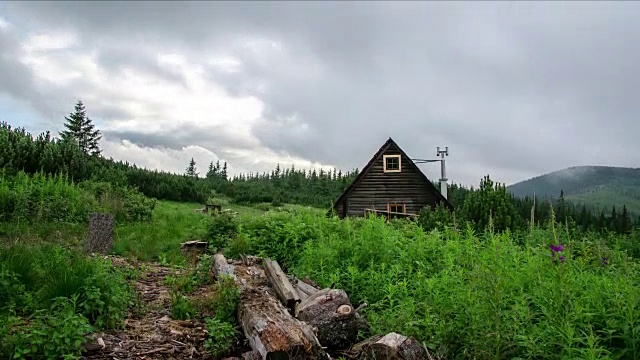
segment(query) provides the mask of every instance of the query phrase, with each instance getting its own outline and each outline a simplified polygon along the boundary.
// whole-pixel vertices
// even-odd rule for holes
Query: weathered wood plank
[[[90,254],[95,253],[104,255],[108,254],[112,251],[114,243],[114,228],[115,220],[114,215],[103,213],[92,213],[90,218],[88,236],[86,240],[84,250],[86,254]]]
[[[299,279],[298,279],[296,283],[296,287],[297,289],[299,294],[304,293],[307,297],[311,295],[312,295],[320,290],[306,283]]]
[[[284,305],[293,312],[297,303],[301,301],[299,294],[293,287],[286,275],[282,270],[277,261],[266,258],[263,260],[265,273],[276,293]]]
[[[235,266],[230,264],[222,254],[218,253],[214,257],[212,266],[215,276],[228,275],[233,276],[240,290],[240,296],[238,306],[238,321],[253,351],[248,356],[264,360],[299,360],[306,359],[313,360],[328,359],[327,354],[321,346],[310,325],[293,317],[279,299],[270,286],[267,278],[259,266],[250,266],[239,264]]]

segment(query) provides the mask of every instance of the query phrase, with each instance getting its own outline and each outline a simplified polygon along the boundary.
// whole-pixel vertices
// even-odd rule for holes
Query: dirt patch
[[[140,305],[131,309],[125,321],[125,329],[113,330],[90,334],[83,359],[212,359],[203,346],[208,334],[204,318],[210,314],[203,313],[190,320],[177,320],[171,318],[171,307],[170,290],[166,282],[167,276],[180,276],[180,270],[172,267],[148,263],[140,263],[117,257],[109,256],[114,266],[132,269],[143,272],[132,285],[138,295]],[[192,299],[204,303],[214,290],[214,285],[204,285],[188,296]],[[243,344],[238,344],[239,349]]]

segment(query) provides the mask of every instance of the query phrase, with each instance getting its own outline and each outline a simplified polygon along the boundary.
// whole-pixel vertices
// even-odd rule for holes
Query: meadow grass
[[[347,291],[354,305],[366,302],[370,305],[364,311],[374,333],[397,332],[415,337],[445,358],[474,359],[638,359],[640,354],[640,264],[637,259],[640,236],[636,233],[626,236],[604,236],[578,233],[566,228],[535,228],[525,233],[475,233],[470,229],[446,229],[426,232],[415,223],[404,221],[387,222],[376,217],[339,220],[325,216],[324,210],[288,205],[277,207],[264,205],[253,208],[230,204],[224,207],[240,212],[224,230],[232,237],[220,243],[229,257],[236,258],[243,253],[271,257],[278,260],[287,272],[309,277],[324,286],[334,285]],[[203,204],[158,201],[151,221],[117,224],[114,253],[140,260],[184,264],[178,243],[190,240],[208,240],[216,223],[210,216],[193,212]],[[23,224],[0,225],[0,237],[6,245],[51,242],[60,249],[78,248],[84,243],[86,225],[41,223],[26,229]],[[42,257],[24,252],[22,256],[34,259],[30,261],[0,259],[0,263],[13,264],[11,274],[20,274],[22,284],[40,284],[37,262],[50,265]],[[79,276],[61,276],[60,295],[72,295],[92,267],[68,265],[69,271]],[[32,293],[39,302],[56,295],[43,290]],[[49,267],[52,274],[67,274],[64,269]],[[16,284],[5,275],[5,284]]]
[[[192,210],[202,208],[203,204],[193,203],[185,203],[165,201],[158,201],[153,213],[152,220],[148,222],[140,222],[123,224],[116,227],[114,239],[114,254],[145,261],[158,261],[170,264],[181,264],[184,260],[180,253],[180,243],[193,240],[206,240],[208,226],[211,222],[211,215],[196,213]],[[249,218],[261,215],[264,211],[250,207],[231,204],[225,207],[238,212],[241,218]]]
[[[534,229],[528,233],[476,234],[470,229],[425,232],[413,222],[395,221],[390,224],[378,218],[340,220],[307,213],[270,212],[261,217],[243,219],[237,238],[229,243],[227,250],[230,257],[243,251],[276,258],[299,277],[307,276],[325,286],[334,285],[346,290],[355,305],[365,301],[370,305],[365,311],[374,333],[398,332],[416,337],[445,358],[474,359],[561,359],[570,358],[593,359],[638,359],[640,351],[640,264],[625,250],[624,245],[640,240],[637,235],[604,239],[596,235],[578,235],[561,229]]]

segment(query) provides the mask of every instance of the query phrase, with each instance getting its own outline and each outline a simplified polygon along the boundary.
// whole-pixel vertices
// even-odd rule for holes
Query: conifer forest
[[[630,212],[624,204],[601,210],[567,201],[562,191],[553,198],[517,197],[487,174],[473,188],[450,183],[447,196],[455,211],[442,207],[426,208],[415,218],[389,220],[376,215],[339,219],[331,210],[333,203],[357,176],[359,169],[304,169],[278,166],[268,173],[228,174],[227,162],[214,159],[204,165],[191,159],[180,173],[151,170],[104,156],[100,147],[101,131],[91,122],[90,111],[79,101],[62,121],[63,132],[34,134],[3,121],[0,127],[0,359],[186,358],[235,359],[252,350],[237,315],[244,299],[232,282],[214,280],[215,255],[243,261],[252,256],[276,260],[288,274],[325,288],[343,289],[352,303],[369,325],[358,332],[357,341],[392,332],[413,338],[428,351],[430,359],[640,359],[640,214]],[[96,212],[114,215],[113,250],[106,256],[83,254],[91,216]],[[181,249],[181,244],[197,240],[207,244],[195,263]],[[230,210],[214,215],[197,212],[207,203]],[[349,351],[331,353],[334,359],[351,359]]]

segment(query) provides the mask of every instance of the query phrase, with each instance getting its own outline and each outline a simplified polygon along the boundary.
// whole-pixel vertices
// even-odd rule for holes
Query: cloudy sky
[[[435,158],[436,146],[449,146],[448,178],[457,183],[477,185],[484,174],[507,184],[570,166],[595,164],[637,167],[640,162],[640,103],[637,98],[640,75],[640,3],[636,2],[373,2],[69,2],[0,2],[0,119],[35,133],[47,130],[57,132],[78,98],[84,101],[89,115],[105,135],[101,143],[105,155],[147,167],[182,172],[192,156],[203,173],[209,160],[227,161],[231,172],[267,171],[276,166],[361,168],[389,136],[414,158]],[[439,178],[438,164],[419,165],[431,179]]]

